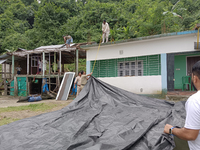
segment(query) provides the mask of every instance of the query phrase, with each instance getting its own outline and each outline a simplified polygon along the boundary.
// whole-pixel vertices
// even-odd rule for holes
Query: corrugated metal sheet
[[[48,50],[49,49],[57,49],[62,48],[64,44],[60,45],[56,45],[42,46],[37,48],[34,50],[39,50],[44,49]],[[69,45],[71,46],[70,47],[76,44],[74,43]]]
[[[3,59],[5,60],[0,60],[0,64],[4,63],[7,59]]]

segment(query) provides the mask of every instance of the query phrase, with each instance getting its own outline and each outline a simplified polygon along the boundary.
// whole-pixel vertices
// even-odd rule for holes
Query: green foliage
[[[110,26],[110,34],[109,41],[115,40],[114,41],[151,35],[189,30],[193,29],[195,24],[200,22],[200,0],[118,0],[77,0],[77,2],[74,0],[41,0],[41,4],[36,0],[2,0],[0,3],[0,53],[5,51],[5,49],[15,50],[19,47],[27,49],[34,49],[37,47],[47,45],[60,44],[64,43],[62,35],[69,34],[73,37],[75,43],[80,42],[88,42],[92,41],[99,42],[102,35],[101,27],[103,19],[106,19]]]

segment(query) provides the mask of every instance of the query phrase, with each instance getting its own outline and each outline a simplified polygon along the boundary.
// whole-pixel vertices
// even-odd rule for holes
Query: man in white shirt
[[[81,90],[81,75],[82,75],[80,71],[78,74],[78,75],[75,80],[74,85],[74,89],[76,87],[75,84],[77,84],[77,92],[76,96],[78,96]]]
[[[172,134],[176,136],[181,139],[189,141],[188,142],[188,143],[190,150],[200,150],[200,132],[199,134],[200,126],[200,61],[196,62],[192,68],[192,81],[198,92],[189,97],[185,105],[186,113],[186,117],[185,124],[183,128],[178,128],[171,126],[173,125],[166,124],[164,130],[164,132],[168,134]]]
[[[103,44],[106,36],[106,44],[108,41],[108,39],[110,31],[109,25],[106,21],[105,19],[102,24],[103,40],[102,42]]]
[[[38,61],[39,70],[38,74],[40,74],[42,70],[43,65],[40,59]]]

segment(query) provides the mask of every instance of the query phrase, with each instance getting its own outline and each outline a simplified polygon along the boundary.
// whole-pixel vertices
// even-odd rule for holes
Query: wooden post
[[[54,74],[56,71],[56,52],[54,52]]]
[[[13,65],[9,64],[9,71],[10,75],[9,73],[10,79],[12,78],[12,73],[11,66]]]
[[[25,96],[29,96],[29,85],[28,76],[26,76],[26,91],[27,95]]]
[[[14,96],[18,96],[18,87],[17,78],[18,77],[14,76]]]
[[[49,91],[51,91],[51,80],[50,76],[51,72],[51,65],[50,52],[49,54]]]
[[[50,56],[50,52],[49,54],[49,76],[51,73],[51,63]]]
[[[60,87],[60,74],[58,74],[58,90]]]
[[[44,71],[45,67],[44,69],[45,65],[45,52],[43,52],[43,67],[42,72],[43,70],[43,78],[45,74],[45,69]]]
[[[59,71],[60,69],[59,73],[60,75],[62,71],[61,62],[61,51],[59,51]]]
[[[76,49],[76,75],[78,75],[78,60],[79,58],[78,49]]]
[[[27,75],[29,75],[29,54],[27,54]]]
[[[14,66],[15,68],[14,63],[14,55],[12,55],[12,78],[14,78],[14,71],[15,73]]]
[[[62,65],[62,71],[65,72],[64,69],[64,62]]]
[[[7,94],[7,86],[6,81],[7,77],[6,70],[6,61],[4,64],[4,96],[8,95]]]

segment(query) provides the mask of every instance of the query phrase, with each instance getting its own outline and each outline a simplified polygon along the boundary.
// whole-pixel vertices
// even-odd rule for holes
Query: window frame
[[[124,61],[118,62],[118,77],[131,76],[143,76],[143,60],[134,60],[134,61]],[[135,63],[135,67],[133,69],[132,67],[132,63],[134,62]],[[139,66],[138,63],[141,62],[141,66],[139,69],[138,66]],[[132,71],[134,70],[135,71],[135,75],[132,75]],[[137,75],[139,74],[138,71],[141,70],[141,75]],[[129,67],[127,69],[126,66],[127,62]],[[127,70],[128,72],[129,75],[127,75]],[[121,74],[122,72],[122,76]],[[122,64],[124,65],[121,65]]]

